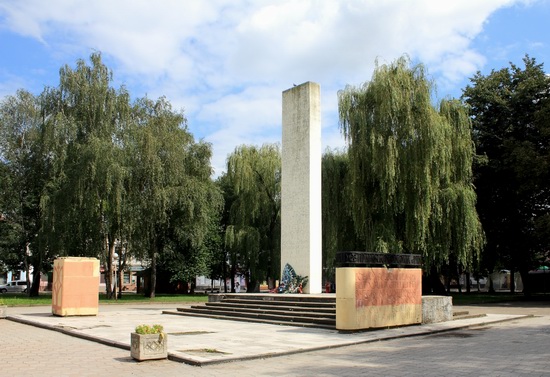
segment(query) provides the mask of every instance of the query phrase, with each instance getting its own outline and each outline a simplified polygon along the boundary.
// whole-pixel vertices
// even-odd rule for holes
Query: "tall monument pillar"
[[[304,293],[322,293],[322,223],[321,200],[321,132],[320,85],[310,81],[282,92],[282,172],[281,205],[281,272],[287,263],[291,265],[297,274],[303,276],[308,276],[308,282],[304,289]]]

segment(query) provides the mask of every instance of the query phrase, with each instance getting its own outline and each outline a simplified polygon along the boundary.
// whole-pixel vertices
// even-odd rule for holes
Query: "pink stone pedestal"
[[[97,315],[99,303],[99,280],[100,282],[99,260],[95,258],[65,257],[54,260],[54,267],[52,293],[52,314],[60,316]]]
[[[422,272],[421,268],[348,267],[336,268],[336,329],[341,330],[357,330],[417,324],[422,323],[422,299],[421,284]]]

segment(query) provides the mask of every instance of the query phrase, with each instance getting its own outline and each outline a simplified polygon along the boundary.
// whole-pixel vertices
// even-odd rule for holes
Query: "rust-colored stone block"
[[[397,326],[422,323],[422,316],[421,269],[411,268],[378,268],[345,267],[336,269],[336,327],[340,330],[356,330]]]
[[[64,258],[59,258],[54,261],[54,267],[52,291],[52,314],[60,316],[83,315],[97,315],[99,304],[99,260],[95,258],[68,257]]]

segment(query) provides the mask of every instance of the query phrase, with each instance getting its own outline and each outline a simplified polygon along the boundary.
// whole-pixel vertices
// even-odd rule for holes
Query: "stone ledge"
[[[422,324],[436,323],[440,322],[451,321],[453,318],[453,311],[452,296],[422,296]]]

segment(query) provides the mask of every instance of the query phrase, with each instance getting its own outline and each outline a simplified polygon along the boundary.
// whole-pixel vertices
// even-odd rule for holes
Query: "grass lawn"
[[[521,293],[500,292],[494,293],[481,292],[461,293],[454,292],[450,294],[453,298],[453,305],[467,305],[484,304],[506,302],[521,301],[525,300],[525,296]]]
[[[179,295],[157,294],[155,298],[151,299],[140,294],[127,293],[123,294],[122,298],[117,300],[110,300],[106,298],[105,294],[99,293],[99,304],[123,304],[134,303],[138,304],[157,303],[193,303],[208,302],[208,295],[197,294],[193,295]],[[37,297],[29,297],[25,294],[14,294],[10,293],[0,294],[0,304],[4,304],[8,306],[22,306],[45,305],[51,305],[52,301],[51,292],[43,292]]]
[[[110,300],[106,298],[105,294],[100,293],[99,298],[100,304],[111,304],[113,305],[134,303],[138,304],[157,303],[182,303],[184,304],[208,302],[208,296],[201,294],[189,295],[167,294],[157,294],[155,298],[151,299],[140,294],[128,293],[124,293],[121,299],[115,300]],[[453,304],[458,305],[467,305],[484,304],[527,300],[522,293],[518,293],[512,294],[508,292],[501,292],[493,293],[481,292],[461,293],[453,292],[451,294],[453,298]],[[37,297],[29,297],[25,294],[14,294],[10,293],[0,294],[0,303],[9,306],[51,305],[51,292],[43,292]],[[537,299],[535,295],[532,299]]]

